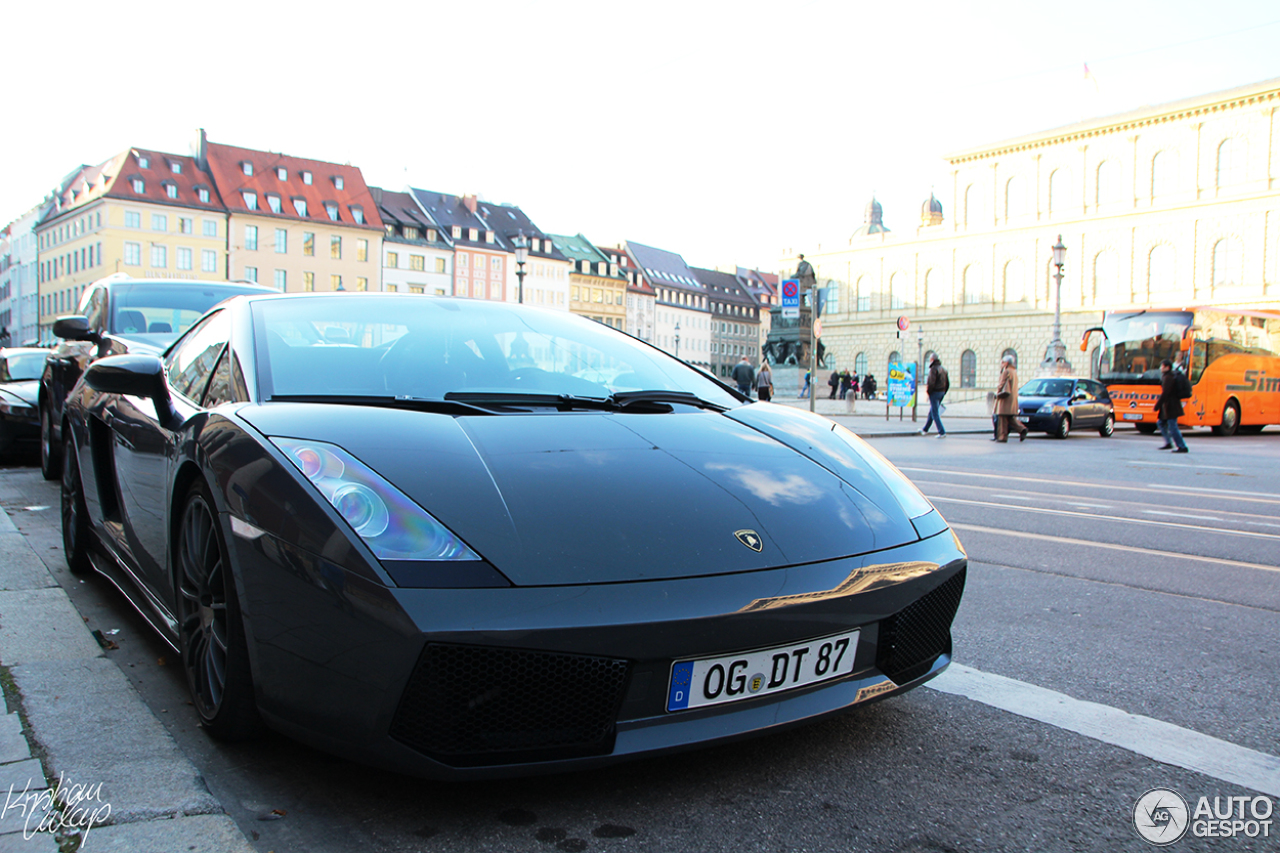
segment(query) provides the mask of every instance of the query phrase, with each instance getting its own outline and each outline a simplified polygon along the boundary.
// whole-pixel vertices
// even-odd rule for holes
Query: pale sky
[[[932,186],[951,216],[943,154],[1098,116],[1280,77],[1280,5],[1273,2],[1096,0],[1072,2],[857,2],[838,0],[700,2],[360,2],[89,2],[28,3],[0,10],[5,108],[0,130],[0,224],[24,213],[79,163],[98,163],[131,146],[186,154],[199,126],[214,141],[357,165],[369,184],[398,190],[407,185],[519,204],[545,232],[582,233],[600,245],[628,239],[678,252],[692,265],[776,267],[782,249],[849,237],[874,190],[891,230],[913,229]],[[1086,61],[1098,84],[1082,81]]]

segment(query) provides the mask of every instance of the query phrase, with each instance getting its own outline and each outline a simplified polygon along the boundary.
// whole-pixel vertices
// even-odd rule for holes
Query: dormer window
[[[488,230],[485,234],[485,243],[494,243],[494,231]]]
[[[280,196],[273,194],[267,194],[266,198],[270,211],[277,214],[281,213],[281,200]]]
[[[338,221],[339,217],[338,213],[339,213],[338,207],[336,203],[329,202],[324,205],[326,213],[331,221]]]
[[[365,221],[362,207],[356,206],[349,206],[349,209],[352,215],[354,222],[358,224],[364,224]]]
[[[249,210],[256,210],[258,209],[256,193],[245,191],[241,193],[245,207]]]
[[[419,237],[417,227],[406,227],[403,228],[404,238],[411,240],[417,240]]]
[[[307,203],[305,199],[301,198],[294,198],[292,201],[295,211],[299,217],[306,218],[307,216]]]
[[[435,229],[428,229],[426,233],[426,237],[427,241],[431,242],[435,242],[437,239],[437,233]]]
[[[137,157],[139,168],[145,169],[149,169],[149,157],[141,155]]]
[[[344,189],[344,180],[342,176],[334,176],[332,179],[335,189],[340,190],[340,191]]]
[[[145,182],[140,178],[135,178],[131,180],[131,184],[133,191],[137,194],[145,194]]]
[[[288,178],[288,170],[284,167],[277,167],[276,172],[278,180],[282,181],[286,181]]]
[[[390,224],[385,226],[386,233],[388,237],[395,237],[395,226]]]
[[[302,179],[304,184],[308,185],[312,185],[313,181],[313,177],[311,172],[305,170],[301,172]]]
[[[165,182],[165,191],[168,198],[173,199],[177,199],[178,195],[178,188],[176,184],[172,182]]]
[[[208,203],[210,200],[210,193],[208,189],[204,187],[200,187],[195,190],[200,203]]]
[[[241,165],[242,171],[245,176],[252,176],[254,173],[253,166],[252,162],[248,161],[242,161]]]
[[[182,174],[182,166],[181,162],[177,161],[170,161],[169,163],[170,171],[174,174]]]
[[[453,239],[461,239],[461,226],[452,226],[451,232]]]
[[[473,242],[478,241],[479,237],[478,233],[478,229],[470,228],[468,231],[468,239]]]

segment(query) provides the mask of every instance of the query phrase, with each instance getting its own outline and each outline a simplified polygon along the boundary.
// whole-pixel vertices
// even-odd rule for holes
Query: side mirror
[[[53,328],[54,336],[67,340],[86,341],[99,343],[101,339],[97,332],[93,331],[90,327],[87,318],[81,315],[68,315],[56,319]]]
[[[100,359],[89,366],[84,375],[85,383],[96,392],[148,398],[153,401],[158,421],[164,427],[181,420],[173,406],[167,385],[163,362],[157,356],[144,354],[124,354]]]

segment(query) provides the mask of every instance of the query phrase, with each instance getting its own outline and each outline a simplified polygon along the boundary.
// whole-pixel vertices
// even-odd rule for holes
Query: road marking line
[[[1139,460],[1124,460],[1126,464],[1144,466],[1152,466],[1182,468],[1188,468],[1237,471],[1242,469],[1238,467],[1220,466],[1153,461]]]
[[[1015,531],[961,523],[950,523],[950,527],[954,529],[1008,536],[1069,545],[1080,545],[1147,555],[1221,564],[1229,566],[1274,572],[1280,572],[1280,566],[1253,563],[1222,558],[1207,557],[1132,546],[1019,531]]]
[[[1222,518],[1211,516],[1192,515],[1183,513],[1154,510],[1143,510],[1144,514],[1148,514],[1180,518],[1223,522]]]
[[[1225,535],[1267,539],[1280,539],[1280,535],[1274,534],[1161,521],[1150,519],[1140,519],[1117,516],[1105,516],[1092,513],[1075,512],[1067,510],[1049,509],[937,496],[927,495],[930,500],[1005,509],[1027,513],[1059,515],[1121,523],[1178,528],[1182,530],[1195,530]]]
[[[1163,494],[1167,495],[1169,490],[1176,490],[1186,492],[1192,496],[1208,497],[1212,495],[1195,495],[1196,492],[1206,492],[1236,496],[1240,500],[1265,503],[1280,503],[1280,494],[1210,489],[1203,487],[1197,487],[1151,484],[1145,487],[1127,486],[1106,482],[1087,482],[990,474],[941,468],[922,468],[899,465],[899,470],[904,471],[994,479],[1010,481],[1051,484],[1058,487],[1069,486],[1093,489],[1104,489],[1108,491],[1128,491]],[[938,483],[942,485],[960,487],[964,485],[960,483]]]
[[[1053,498],[1045,497],[1028,492],[1021,492],[1015,495],[1007,494],[992,494],[991,497],[1004,499],[1019,500],[1031,499],[1043,502],[1060,503],[1079,508],[1109,510],[1114,508],[1110,505],[1103,505],[1082,503],[1077,500]]]
[[[945,671],[927,684],[935,690],[965,697],[989,706],[1097,740],[1173,766],[1179,767],[1272,796],[1280,796],[1280,758],[1172,724],[1098,703],[1076,699],[1066,694],[953,663]]]

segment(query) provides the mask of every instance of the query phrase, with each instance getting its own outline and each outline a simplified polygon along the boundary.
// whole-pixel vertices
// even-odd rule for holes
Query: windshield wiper
[[[488,409],[459,400],[424,398],[405,395],[277,395],[269,397],[267,402],[289,402],[363,406],[404,409],[416,411],[450,414],[494,414]]]
[[[486,411],[494,408],[501,409],[514,407],[518,409],[535,408],[554,408],[562,410],[586,409],[612,410],[617,407],[605,398],[583,397],[567,394],[542,393],[513,391],[476,391],[474,392],[449,392],[444,395],[446,401],[454,401],[476,407],[486,407]]]
[[[670,403],[687,405],[719,412],[727,411],[727,407],[704,399],[690,392],[664,389],[650,389],[615,393],[606,399],[620,409],[637,404]]]

